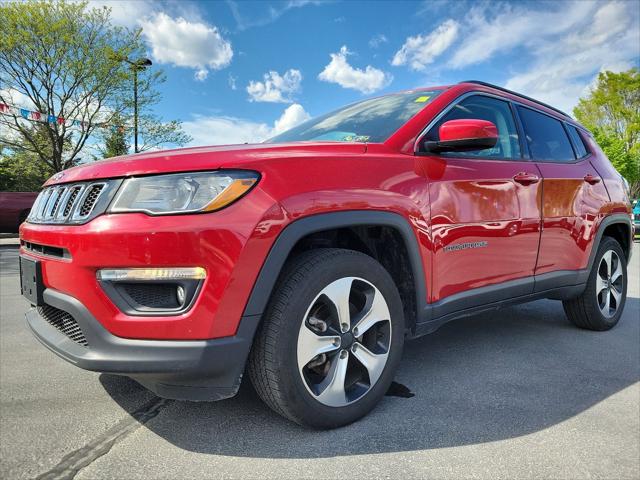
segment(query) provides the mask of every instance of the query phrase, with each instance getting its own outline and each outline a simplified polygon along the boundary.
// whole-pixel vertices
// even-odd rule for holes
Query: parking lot
[[[236,398],[216,403],[195,403],[160,400],[129,379],[83,371],[58,358],[34,340],[23,319],[29,305],[19,296],[17,248],[0,247],[0,334],[1,478],[8,478],[276,478],[534,478],[638,478],[640,474],[640,250],[636,242],[626,309],[620,324],[610,332],[598,333],[576,329],[567,322],[560,303],[545,300],[453,322],[431,335],[408,343],[396,381],[415,395],[389,395],[371,415],[353,425],[333,431],[319,432],[303,429],[274,414],[257,399],[246,384]]]

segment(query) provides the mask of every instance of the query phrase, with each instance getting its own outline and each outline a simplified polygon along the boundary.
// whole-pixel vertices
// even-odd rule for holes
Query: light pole
[[[143,70],[152,65],[152,61],[147,58],[140,58],[134,61],[132,61],[127,58],[120,58],[120,60],[130,64],[134,77],[134,152],[138,154],[138,71]]]

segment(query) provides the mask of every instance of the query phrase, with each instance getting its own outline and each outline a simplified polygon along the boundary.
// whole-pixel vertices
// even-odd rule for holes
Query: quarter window
[[[524,107],[517,107],[523,124],[526,138],[532,158],[538,160],[547,160],[559,162],[570,162],[575,160],[575,155],[567,134],[561,122],[549,116]]]
[[[477,119],[490,121],[495,124],[498,130],[499,140],[493,148],[467,152],[450,152],[442,153],[443,156],[472,158],[476,157],[502,159],[521,159],[520,145],[514,119],[508,102],[481,95],[475,95],[464,99],[458,103],[441,119],[434,125],[424,137],[424,141],[439,141],[439,128],[446,121],[461,119]]]
[[[577,128],[571,125],[566,125],[568,133],[572,140],[576,151],[577,157],[580,158],[587,156],[588,152],[586,148],[582,138],[577,130]]]

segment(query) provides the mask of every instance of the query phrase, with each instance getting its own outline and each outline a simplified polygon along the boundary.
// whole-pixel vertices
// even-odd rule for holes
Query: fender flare
[[[611,225],[618,224],[625,225],[629,230],[630,234],[628,250],[625,252],[629,261],[633,248],[633,238],[634,232],[632,223],[630,217],[626,214],[613,214],[605,217],[599,225],[596,234],[596,236],[592,245],[587,266],[585,282],[588,277],[592,269],[596,254],[599,248],[605,229]],[[624,251],[624,245],[621,246]]]
[[[415,284],[416,308],[419,317],[426,307],[426,284],[422,260],[417,238],[407,219],[398,213],[368,210],[350,210],[344,211],[318,214],[302,218],[294,221],[284,228],[277,238],[268,254],[257,278],[245,307],[244,316],[262,315],[265,311],[275,285],[291,251],[299,240],[310,234],[326,230],[355,226],[387,226],[393,228],[400,233],[408,253]],[[415,324],[416,319],[404,319],[410,324]]]

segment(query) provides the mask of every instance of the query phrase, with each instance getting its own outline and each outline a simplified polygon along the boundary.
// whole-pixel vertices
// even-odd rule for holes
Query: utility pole
[[[131,67],[134,77],[134,152],[139,154],[138,145],[138,71],[143,70],[152,65],[152,61],[147,58],[140,58],[134,61],[127,58],[121,58],[118,60],[128,63]]]

